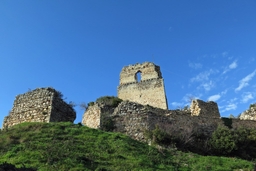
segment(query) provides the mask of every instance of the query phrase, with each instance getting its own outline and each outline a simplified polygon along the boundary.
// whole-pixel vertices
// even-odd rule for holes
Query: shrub
[[[252,104],[250,104],[250,109],[253,108],[255,108],[256,107],[256,103]]]
[[[235,143],[234,137],[231,130],[225,127],[218,127],[213,133],[211,138],[210,143],[214,153],[221,154],[229,154],[234,150],[238,147],[236,147],[236,141]]]
[[[90,107],[88,106],[93,106],[94,104],[94,102],[89,102],[87,106]]]
[[[115,128],[113,119],[111,117],[107,117],[103,119],[103,122],[101,126],[103,131],[113,131]]]
[[[147,130],[144,134],[146,138],[151,139],[153,144],[166,145],[170,145],[172,140],[170,135],[164,131],[161,130],[158,125],[157,125],[155,129],[151,131]]]
[[[120,102],[122,102],[122,100],[117,97],[113,96],[104,96],[99,98],[95,101],[98,103],[103,103],[110,106],[115,107],[117,107]]]

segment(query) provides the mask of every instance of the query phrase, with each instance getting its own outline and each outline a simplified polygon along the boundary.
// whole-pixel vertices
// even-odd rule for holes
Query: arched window
[[[140,82],[141,80],[141,71],[139,71],[135,74],[135,78],[137,82]]]

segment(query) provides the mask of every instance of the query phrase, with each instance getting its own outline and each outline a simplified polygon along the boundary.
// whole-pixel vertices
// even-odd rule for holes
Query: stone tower
[[[5,129],[17,124],[25,122],[65,122],[69,121],[72,122],[76,119],[76,114],[74,110],[70,105],[63,101],[61,93],[52,88],[49,87],[45,88],[39,88],[17,96],[14,102],[13,107],[8,116],[5,117],[3,123],[3,128]]]
[[[164,83],[160,69],[160,67],[150,62],[145,62],[145,63],[126,66],[124,67],[123,68],[120,74],[120,84],[118,87],[118,96],[120,99],[132,101],[145,105],[150,105],[154,107],[165,109],[168,109],[167,101],[165,92]]]

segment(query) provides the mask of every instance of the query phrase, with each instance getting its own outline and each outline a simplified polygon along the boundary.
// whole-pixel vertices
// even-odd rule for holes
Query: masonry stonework
[[[256,104],[253,105],[247,110],[242,113],[239,118],[242,120],[255,120],[256,122]]]
[[[124,67],[121,72],[120,75],[120,83],[118,87],[118,98],[125,100],[133,101],[144,105],[150,105],[154,107],[163,108],[161,109],[166,109],[168,108],[166,96],[165,92],[164,83],[160,69],[160,67],[150,62],[144,62],[146,63],[132,65]],[[138,75],[141,74],[141,78],[139,81]]]
[[[82,120],[82,124],[87,126],[91,128],[99,129],[102,128],[103,121],[104,119],[112,114],[114,110],[114,108],[110,106],[103,104],[96,103],[93,105],[88,107],[88,108],[83,115]]]
[[[68,121],[72,122],[76,119],[76,114],[73,108],[61,99],[59,92],[52,88],[48,87],[46,88],[39,88],[17,96],[14,102],[13,107],[8,116],[4,117],[3,128],[5,129],[20,123],[27,122],[63,122]]]
[[[211,118],[220,118],[220,115],[217,103],[213,102],[214,101],[205,102],[201,100],[197,99],[195,100],[193,100],[190,107],[192,117],[193,116],[205,116],[205,117],[209,116]]]

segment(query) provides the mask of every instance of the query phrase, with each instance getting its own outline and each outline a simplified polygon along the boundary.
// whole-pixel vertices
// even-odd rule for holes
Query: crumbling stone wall
[[[245,111],[240,115],[239,119],[244,120],[255,120],[256,122],[256,104],[252,105],[249,109]]]
[[[201,100],[197,99],[191,102],[190,111],[191,109],[191,115],[194,116],[203,116],[207,117],[208,116],[210,118],[220,118],[220,115],[217,103],[213,102],[214,101],[205,102]]]
[[[223,126],[230,127],[235,129],[240,127],[249,128],[256,128],[256,121],[233,119],[226,118],[224,119],[219,117],[219,112],[217,107],[216,109],[216,103],[206,102],[195,100],[195,102],[192,102],[191,106],[196,105],[198,113],[192,114],[192,110],[181,111],[183,110],[166,110],[158,108],[153,107],[148,105],[144,105],[134,102],[128,101],[124,101],[119,104],[115,109],[102,106],[96,105],[89,107],[84,116],[83,124],[93,128],[101,128],[102,124],[103,118],[110,117],[112,118],[114,126],[113,132],[120,132],[125,134],[136,140],[147,142],[147,138],[144,134],[146,130],[154,130],[158,126],[162,130],[166,132],[171,135],[180,133],[187,134],[195,132],[198,134],[210,137],[212,133],[219,126]]]
[[[137,140],[147,142],[146,138],[144,134],[146,130],[153,130],[157,126],[161,129],[170,134],[173,134],[173,130],[177,131],[177,133],[181,133],[187,131],[192,131],[196,130],[199,133],[204,134],[208,136],[216,129],[218,125],[223,124],[223,122],[218,118],[211,118],[203,116],[191,116],[191,112],[187,111],[173,110],[163,110],[142,105],[134,102],[124,101],[116,108],[113,114],[114,124],[115,122],[115,127],[114,131],[123,133]]]
[[[105,118],[111,116],[114,110],[114,108],[108,105],[103,104],[105,103],[98,104],[100,103],[96,103],[93,105],[88,107],[88,108],[83,115],[82,122],[82,124],[87,126],[91,128],[99,129],[102,128],[103,125],[102,125]]]
[[[242,127],[245,128],[252,128],[256,129],[256,121],[245,120],[233,119],[228,119],[231,125],[226,125],[225,121],[219,117],[212,117],[211,118],[212,114],[206,115],[192,115],[190,111],[170,110],[161,110],[154,108],[142,105],[134,102],[124,101],[116,108],[112,116],[115,124],[115,128],[114,131],[124,133],[132,138],[140,141],[147,142],[147,140],[144,134],[145,130],[153,130],[157,126],[162,130],[166,132],[171,135],[175,133],[179,134],[181,133],[186,134],[194,131],[198,134],[208,137],[215,131],[218,126],[230,126],[234,129]],[[203,102],[199,104],[204,104]],[[212,111],[207,111],[210,113]]]
[[[55,122],[68,121],[72,122],[76,119],[76,114],[73,108],[61,99],[61,94],[53,88],[48,87],[46,88],[39,88],[20,95],[16,96],[13,106],[12,110],[10,111],[9,115],[4,118],[3,127],[4,129],[20,123],[27,122]]]
[[[120,84],[118,87],[118,98],[125,100],[133,101],[144,105],[149,105],[160,108],[164,109],[168,109],[164,85],[164,83],[160,69],[160,67],[154,64],[149,62],[144,62],[146,63],[132,65],[124,67],[121,72],[120,75]],[[141,75],[141,80],[138,80],[137,75],[139,72]]]

